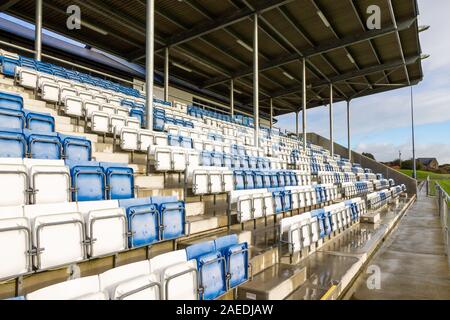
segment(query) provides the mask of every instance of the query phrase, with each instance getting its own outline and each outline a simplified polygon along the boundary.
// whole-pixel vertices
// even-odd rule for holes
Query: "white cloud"
[[[412,148],[410,144],[395,144],[389,143],[367,144],[361,143],[354,150],[360,153],[365,152],[372,153],[378,161],[388,162],[398,158],[400,150],[402,154],[402,159],[412,159]],[[422,144],[416,145],[416,158],[425,157],[435,157],[440,164],[445,164],[450,163],[450,145],[435,143],[437,144]]]

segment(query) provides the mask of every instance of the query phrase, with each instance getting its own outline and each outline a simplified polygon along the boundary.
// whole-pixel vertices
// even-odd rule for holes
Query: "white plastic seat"
[[[31,234],[29,220],[23,217],[23,206],[16,206],[14,207],[0,207],[0,280],[4,280],[27,273],[31,270],[31,261],[29,253],[31,249]]]
[[[120,146],[122,150],[131,151],[138,151],[139,149],[139,135],[138,130],[129,127],[125,127],[121,129],[120,136]]]
[[[116,113],[116,107],[112,105],[106,104],[101,104],[101,111],[109,114],[110,115],[115,115]],[[101,101],[95,100],[97,102],[102,103]]]
[[[139,150],[142,152],[148,152],[148,150],[150,146],[154,145],[154,136],[153,131],[140,129],[139,132]]]
[[[86,236],[89,240],[88,253],[89,257],[100,257],[123,251],[127,248],[128,237],[127,236],[127,220],[123,208],[119,208],[118,201],[112,200],[108,201],[103,201],[81,202],[78,203],[78,211],[83,214],[86,227]]]
[[[126,126],[131,128],[140,129],[141,127],[141,122],[136,118],[127,116],[126,121]]]
[[[42,73],[38,73],[38,77],[37,86],[38,88],[42,88],[41,87],[44,82],[50,83],[54,83],[56,85],[55,81],[54,76],[48,74]]]
[[[208,185],[208,179],[209,179],[207,170],[195,170],[194,169],[193,174],[192,190],[195,195],[200,195],[207,194],[209,190]]]
[[[121,284],[124,284],[136,278],[144,276],[149,276],[151,271],[150,266],[150,262],[147,260],[121,266],[107,271],[99,275],[100,287],[101,291],[107,292],[109,296],[113,299],[119,299],[123,294],[124,288],[117,290]]]
[[[0,164],[0,206],[8,206],[23,205],[28,203],[28,194],[27,192],[29,187],[28,182],[28,172],[26,166],[18,163],[19,164]]]
[[[121,129],[127,125],[126,119],[124,116],[116,115],[109,115],[110,123],[110,127],[111,133],[118,132],[120,132]]]
[[[166,300],[197,300],[198,296],[197,291],[198,283],[197,260],[192,260],[187,262],[183,262],[169,266],[160,273],[161,279],[161,286],[163,293],[162,297]]]
[[[100,104],[97,102],[91,100],[87,100],[81,96],[79,98],[83,100],[83,106],[84,114],[87,118],[91,118],[93,112],[99,112],[100,110]]]
[[[209,177],[208,181],[209,187],[209,189],[208,193],[213,194],[222,193],[223,191],[222,173],[221,171],[211,170],[208,175]]]
[[[68,167],[65,166],[63,161],[41,160],[25,159],[24,161],[28,168],[29,172],[29,186],[32,191],[32,195],[29,203],[36,204],[61,203],[70,201],[70,173]]]
[[[60,91],[59,85],[54,82],[47,81],[43,81],[40,86],[41,94],[41,98],[46,101],[56,103],[60,102],[59,101],[59,89]]]
[[[99,276],[89,276],[91,277],[86,277],[68,281],[57,284],[35,291],[26,295],[26,300],[93,300],[94,298],[97,300],[108,300],[108,296],[106,292],[102,292],[100,289]]]
[[[94,102],[95,101],[96,101],[100,103],[108,103],[108,99],[104,96],[99,94],[97,94],[93,95]]]
[[[83,115],[83,101],[81,98],[74,96],[66,96],[64,101],[64,105],[63,110],[65,114],[78,117],[82,117]]]
[[[91,115],[91,129],[93,132],[102,133],[109,133],[110,131],[110,119],[108,114],[100,111],[93,111]]]
[[[78,90],[78,96],[85,101],[94,101],[93,96],[90,92],[83,90]]]
[[[32,89],[36,89],[37,87],[38,73],[34,70],[26,68],[20,67],[16,67],[16,79],[19,85],[26,88]]]
[[[165,133],[161,133],[155,132],[153,133],[154,137],[154,145],[159,146],[168,146],[168,139],[166,134]]]
[[[70,96],[72,97],[76,97],[77,95],[77,90],[71,87],[65,86],[61,86],[60,89],[59,103],[64,103],[66,102],[66,98]]]
[[[111,296],[111,300],[141,300],[145,301],[160,300],[160,280],[158,276],[154,274],[148,274],[150,275],[145,275],[134,278],[119,284],[115,289],[113,296]]]

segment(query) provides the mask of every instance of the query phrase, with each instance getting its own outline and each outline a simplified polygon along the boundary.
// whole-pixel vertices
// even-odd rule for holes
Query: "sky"
[[[450,163],[450,42],[448,38],[450,31],[450,20],[447,16],[450,12],[450,0],[419,0],[419,25],[428,25],[432,27],[427,31],[420,33],[421,46],[424,54],[431,54],[430,58],[422,61],[424,76],[424,80],[413,88],[414,98],[415,142],[416,157],[436,157],[440,164]],[[410,88],[402,88],[393,91],[353,100],[351,104],[351,147],[358,152],[370,152],[380,161],[387,161],[398,159],[400,151],[403,159],[412,159],[412,139],[410,97]],[[319,107],[307,111],[307,131],[329,137],[328,107]],[[336,142],[347,146],[346,102],[334,104],[334,134]],[[295,132],[295,113],[278,117],[278,127]],[[300,112],[300,131],[302,117]]]

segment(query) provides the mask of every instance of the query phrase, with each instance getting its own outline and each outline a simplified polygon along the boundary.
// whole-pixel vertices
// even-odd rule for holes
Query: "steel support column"
[[[253,35],[253,71],[254,75],[253,92],[254,119],[254,123],[255,127],[254,133],[255,147],[259,148],[259,67],[258,54],[259,50],[258,39],[258,13],[254,13],[254,23],[253,28],[254,26]]]
[[[307,145],[307,141],[306,120],[307,101],[306,90],[306,60],[304,57],[302,60],[302,120],[303,140],[303,150],[306,151]]]
[[[233,118],[234,115],[234,81],[232,78],[230,81],[230,113]]]
[[[169,49],[167,46],[165,49],[164,74],[164,99],[165,101],[169,101]]]
[[[417,174],[415,148],[415,136],[414,117],[414,107],[413,92],[413,88],[411,85],[410,90],[411,94],[410,98],[411,106],[411,116],[412,136],[412,146],[413,166],[413,178],[416,179],[417,179]]]
[[[334,133],[333,114],[333,84],[330,84],[330,99],[329,112],[329,116],[330,136],[330,153],[333,158],[334,154]]]
[[[273,100],[271,97],[269,101],[270,107],[270,128],[272,131],[273,127]]]
[[[146,13],[146,113],[146,119],[147,129],[153,130],[153,103],[154,69],[154,10],[155,0],[147,0]]]
[[[350,100],[348,100],[347,103],[347,130],[348,148],[348,158],[350,162],[352,161],[352,157],[351,142],[351,132],[350,107]]]
[[[298,139],[299,135],[299,112],[298,109],[295,113],[296,117],[295,121],[296,127],[296,135]]]
[[[35,3],[36,7],[35,8],[35,20],[36,18],[35,25],[35,59],[39,61],[41,61],[42,51],[42,18],[43,14],[42,12],[43,8],[43,4],[42,1],[44,0],[36,0]]]

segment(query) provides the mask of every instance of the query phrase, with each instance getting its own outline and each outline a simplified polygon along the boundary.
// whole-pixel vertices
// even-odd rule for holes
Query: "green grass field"
[[[417,173],[417,178],[419,181],[423,181],[427,179],[428,175],[429,177],[432,182],[430,185],[431,193],[434,194],[434,186],[437,181],[441,187],[450,195],[450,174],[439,174],[431,172],[418,170]],[[406,170],[402,169],[401,172],[411,177],[412,175],[412,170]]]

